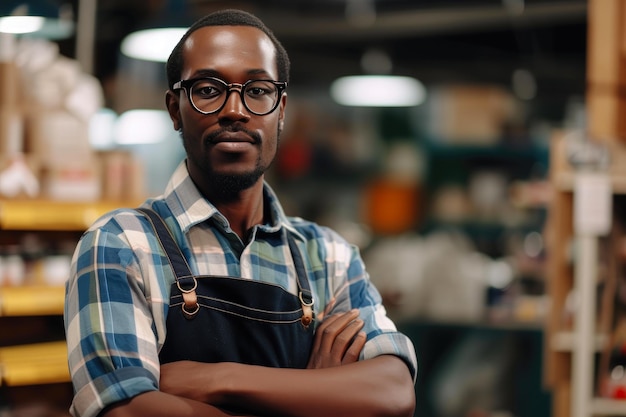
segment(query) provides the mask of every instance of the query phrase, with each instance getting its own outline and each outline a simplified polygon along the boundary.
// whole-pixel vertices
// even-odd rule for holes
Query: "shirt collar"
[[[165,189],[164,198],[167,205],[179,224],[181,229],[185,234],[192,227],[213,217],[218,224],[225,228],[227,227],[227,220],[200,192],[191,178],[187,168],[186,161],[182,161],[172,175]],[[294,233],[299,235],[286,215],[275,193],[269,185],[264,182],[263,195],[270,214],[270,222],[260,226],[265,232],[277,232],[283,227]]]

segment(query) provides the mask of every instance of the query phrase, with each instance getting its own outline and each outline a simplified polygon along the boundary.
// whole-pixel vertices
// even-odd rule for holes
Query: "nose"
[[[242,99],[241,94],[241,87],[235,86],[229,89],[226,94],[227,94],[226,101],[223,107],[219,112],[220,118],[224,118],[229,119],[240,121],[246,121],[251,117],[245,106]]]

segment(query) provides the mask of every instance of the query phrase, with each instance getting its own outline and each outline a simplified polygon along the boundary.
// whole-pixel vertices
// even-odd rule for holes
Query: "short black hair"
[[[193,23],[179,41],[172,51],[168,59],[166,66],[166,72],[168,83],[168,87],[171,89],[174,83],[178,82],[181,76],[183,65],[183,45],[192,33],[201,28],[209,26],[248,26],[257,28],[264,32],[270,39],[274,45],[276,50],[276,62],[279,80],[289,82],[290,61],[286,50],[273,33],[259,18],[248,12],[234,9],[226,9],[211,13]]]

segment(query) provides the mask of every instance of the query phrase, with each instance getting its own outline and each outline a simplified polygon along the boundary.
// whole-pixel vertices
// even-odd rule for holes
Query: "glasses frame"
[[[176,91],[181,89],[185,91],[188,99],[194,109],[198,112],[204,115],[207,115],[219,113],[225,106],[231,93],[234,91],[238,92],[241,101],[247,111],[255,115],[262,116],[267,115],[275,111],[278,106],[279,106],[280,100],[288,85],[288,82],[270,80],[268,79],[250,79],[242,84],[238,83],[228,83],[221,79],[214,77],[198,77],[190,79],[181,80],[173,84],[172,90]],[[202,80],[211,80],[223,84],[226,89],[226,98],[219,108],[210,112],[206,112],[199,109],[194,102],[191,96],[191,88],[193,84]],[[250,83],[259,81],[273,83],[277,88],[277,99],[275,104],[269,111],[262,113],[255,112],[248,107],[244,98],[244,92],[246,88]]]

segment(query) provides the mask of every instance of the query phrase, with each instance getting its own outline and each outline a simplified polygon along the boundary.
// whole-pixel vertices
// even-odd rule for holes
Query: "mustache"
[[[220,135],[224,133],[235,133],[239,132],[244,133],[253,139],[255,144],[261,144],[262,140],[261,136],[256,132],[249,130],[242,126],[238,125],[229,125],[218,130],[210,133],[205,136],[204,140],[210,143],[214,142],[216,138]]]

